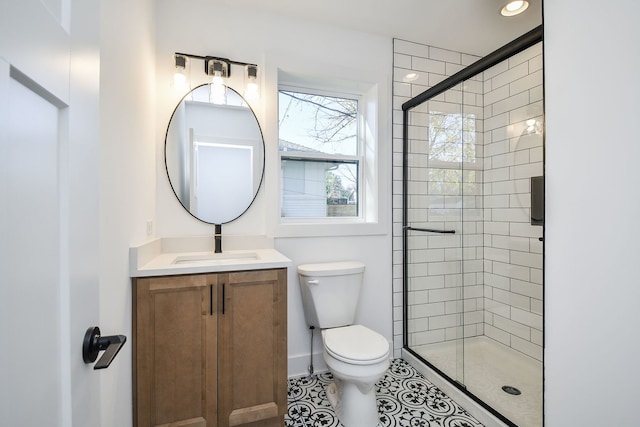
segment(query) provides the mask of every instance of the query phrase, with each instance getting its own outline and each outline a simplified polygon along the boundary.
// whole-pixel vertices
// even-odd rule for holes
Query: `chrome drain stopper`
[[[502,387],[502,390],[507,393],[513,395],[520,395],[521,393],[521,391],[515,387],[506,385]]]

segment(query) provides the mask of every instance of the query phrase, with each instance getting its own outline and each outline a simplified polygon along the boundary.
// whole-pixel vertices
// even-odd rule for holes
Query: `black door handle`
[[[109,366],[126,341],[126,336],[122,335],[104,336],[100,336],[100,330],[97,326],[88,328],[85,334],[83,344],[83,359],[86,364],[91,363],[95,361],[100,351],[105,351],[94,367],[94,369],[103,369]]]

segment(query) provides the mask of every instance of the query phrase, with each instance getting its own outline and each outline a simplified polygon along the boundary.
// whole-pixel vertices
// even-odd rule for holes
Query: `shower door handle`
[[[439,230],[435,229],[419,228],[407,226],[405,226],[404,229],[407,230],[417,231],[434,233],[447,234],[456,234],[455,230]]]

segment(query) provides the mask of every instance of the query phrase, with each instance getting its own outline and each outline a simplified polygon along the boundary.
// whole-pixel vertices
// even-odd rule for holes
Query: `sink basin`
[[[187,264],[205,264],[212,265],[230,263],[252,262],[259,259],[258,253],[253,252],[231,252],[227,253],[212,253],[178,256],[173,260],[172,264],[184,265]]]

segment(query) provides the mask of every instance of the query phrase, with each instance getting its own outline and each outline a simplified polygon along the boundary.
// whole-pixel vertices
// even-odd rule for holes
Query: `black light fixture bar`
[[[227,58],[212,56],[204,56],[185,53],[176,52],[175,55],[177,57],[179,56],[194,59],[198,59],[204,61],[204,69],[206,74],[209,75],[211,74],[209,65],[211,61],[218,61],[226,64],[226,74],[222,77],[229,77],[231,72],[230,64],[236,65],[254,67],[254,69],[257,69],[257,64],[243,62],[232,60]]]
[[[407,111],[412,108],[442,93],[460,83],[486,70],[496,64],[526,49],[543,40],[543,26],[540,25],[514,40],[475,62],[411,99],[402,104],[403,111]]]

